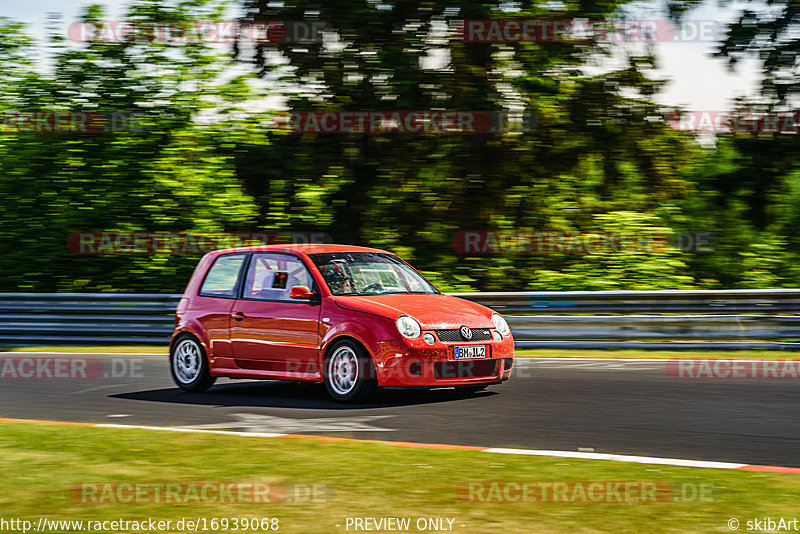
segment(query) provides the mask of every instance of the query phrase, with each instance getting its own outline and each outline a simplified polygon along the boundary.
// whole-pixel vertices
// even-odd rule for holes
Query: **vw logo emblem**
[[[460,331],[461,337],[465,340],[470,340],[472,337],[472,330],[465,326],[461,326]]]

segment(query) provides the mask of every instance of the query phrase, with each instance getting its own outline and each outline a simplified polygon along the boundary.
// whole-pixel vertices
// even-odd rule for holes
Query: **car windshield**
[[[313,254],[309,256],[319,269],[333,294],[338,296],[353,295],[409,294],[434,294],[439,292],[427,280],[397,257],[390,254],[359,252],[340,252],[332,253]]]

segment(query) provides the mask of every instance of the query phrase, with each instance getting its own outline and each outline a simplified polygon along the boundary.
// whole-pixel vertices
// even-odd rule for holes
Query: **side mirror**
[[[290,299],[311,299],[313,295],[311,291],[308,286],[300,285],[291,287],[289,295]]]

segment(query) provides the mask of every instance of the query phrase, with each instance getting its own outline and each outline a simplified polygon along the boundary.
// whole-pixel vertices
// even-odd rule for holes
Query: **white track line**
[[[519,449],[507,448],[487,448],[480,451],[491,453],[536,456],[594,460],[600,460],[684,467],[724,469],[740,469],[749,465],[747,464],[726,462],[706,461],[626,455],[598,453],[546,450]],[[98,424],[94,427],[106,428],[158,430],[191,433],[218,434],[251,437],[282,437],[288,434],[280,434],[245,432],[208,430],[184,428],[141,426],[112,424]],[[389,444],[392,442],[383,442]]]
[[[655,465],[664,465],[682,467],[739,470],[773,473],[800,474],[800,468],[748,464],[728,462],[708,461],[612,454],[565,451],[504,448],[492,448],[470,447],[474,451],[491,453],[576,459],[613,461]],[[276,433],[262,433],[168,427],[110,424],[90,424],[94,428],[133,429],[180,432],[185,433],[214,434],[247,437],[276,438],[290,436],[298,438],[314,439],[321,437],[314,435],[299,435]],[[414,448],[434,448],[438,450],[459,449],[457,445],[452,446],[420,443],[414,443]],[[80,425],[83,423],[75,423],[52,421],[21,420],[0,418],[0,421],[13,422],[71,424]],[[411,442],[401,442],[366,440],[365,443],[378,443],[391,446],[408,446]],[[341,438],[345,441],[359,442],[363,440],[349,438]]]
[[[689,467],[724,469],[739,469],[748,465],[748,464],[726,462],[706,461],[653,457],[598,453],[564,451],[499,448],[489,448],[482,451],[492,453],[522,455],[554,457],[594,460],[608,460],[613,461]]]

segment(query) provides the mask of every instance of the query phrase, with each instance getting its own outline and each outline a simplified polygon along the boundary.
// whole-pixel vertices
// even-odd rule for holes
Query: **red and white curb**
[[[800,468],[713,461],[705,461],[682,459],[585,452],[483,447],[425,443],[358,439],[323,436],[276,433],[264,433],[168,427],[73,422],[0,418],[0,422],[11,423],[34,423],[102,428],[147,430],[152,431],[164,431],[184,433],[211,434],[261,438],[285,438],[337,442],[371,443],[397,447],[450,450],[466,450],[498,454],[567,458],[572,459],[612,461],[654,465],[751,471],[800,475]]]

